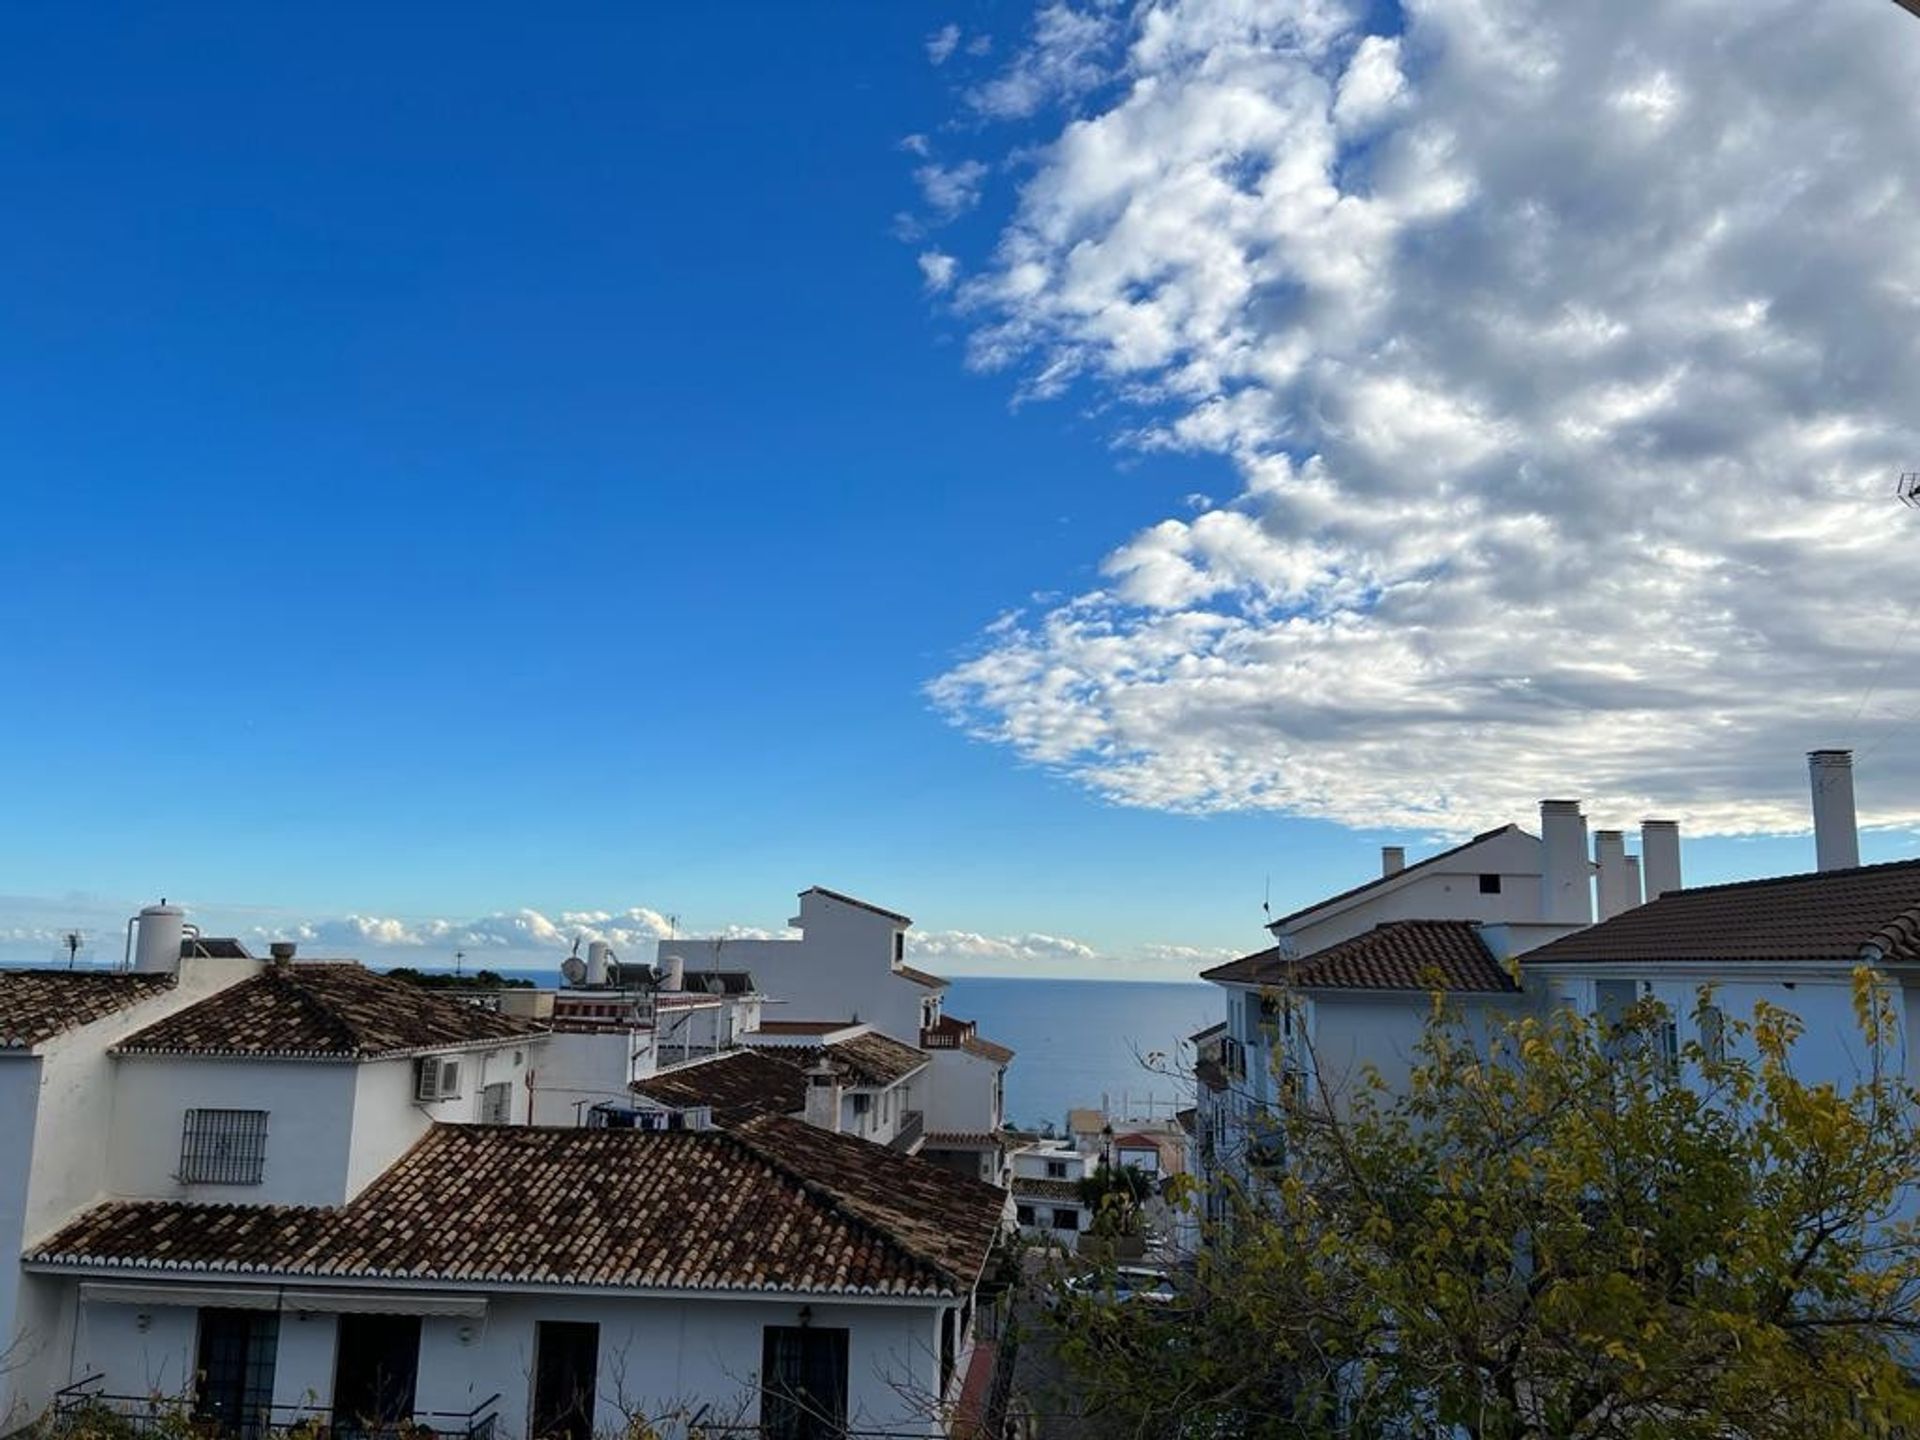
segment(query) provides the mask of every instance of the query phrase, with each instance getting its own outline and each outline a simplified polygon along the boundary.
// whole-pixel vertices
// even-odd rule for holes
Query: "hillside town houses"
[[[148,906],[130,929],[130,965],[119,972],[0,970],[0,1434],[52,1411],[104,1405],[142,1421],[177,1410],[207,1431],[255,1438],[271,1431],[361,1433],[403,1425],[459,1436],[568,1436],[735,1425],[771,1436],[948,1434],[995,1360],[981,1283],[1014,1213],[1001,1177],[1000,1096],[1010,1053],[939,1013],[940,980],[903,965],[905,917],[823,890],[801,897],[807,941],[743,967],[695,968],[672,946],[650,967],[625,965],[599,942],[550,989],[432,990],[346,962],[304,960],[287,944],[260,960],[235,941],[200,937],[177,906]],[[959,1138],[932,1162],[930,1116]]]
[[[1870,966],[1903,1020],[1908,1068],[1920,1072],[1920,860],[1860,867],[1850,752],[1826,749],[1809,755],[1817,870],[1807,874],[1683,889],[1677,825],[1660,819],[1644,822],[1639,856],[1626,855],[1621,832],[1600,829],[1591,840],[1577,801],[1542,801],[1538,836],[1508,825],[1409,865],[1395,847],[1385,851],[1378,878],[1271,922],[1274,945],[1203,973],[1224,992],[1225,1019],[1191,1037],[1196,1085],[1190,1162],[1208,1197],[1207,1219],[1222,1219],[1227,1180],[1246,1187],[1283,1162],[1273,1121],[1277,1107],[1295,1100],[1314,1100],[1337,1113],[1350,1089],[1369,1075],[1391,1090],[1404,1087],[1435,994],[1441,994],[1470,1028],[1551,1005],[1605,1017],[1650,998],[1667,1014],[1664,1044],[1675,1057],[1690,1040],[1711,1048],[1731,1043],[1720,1021],[1765,1001],[1797,1015],[1805,1027],[1795,1067],[1807,1079],[1846,1086],[1859,1077],[1860,1047],[1851,989],[1857,967]]]

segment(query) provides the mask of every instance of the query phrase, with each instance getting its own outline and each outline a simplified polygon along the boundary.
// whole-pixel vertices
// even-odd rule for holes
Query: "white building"
[[[1016,1148],[1009,1154],[1012,1172],[1011,1189],[1016,1208],[1016,1219],[1022,1233],[1072,1248],[1091,1225],[1092,1214],[1081,1194],[1081,1184],[1088,1176],[1088,1157],[1066,1139],[1044,1140]]]
[[[545,1023],[447,995],[338,962],[286,963],[186,960],[177,974],[0,973],[0,1238],[27,1260],[0,1265],[0,1316],[13,1343],[0,1382],[10,1425],[86,1397],[134,1413],[177,1407],[214,1430],[411,1419],[443,1432],[584,1435],[671,1410],[780,1428],[793,1422],[796,1389],[836,1425],[939,1435],[972,1355],[973,1291],[1002,1220],[1006,1194],[887,1149],[772,1115],[725,1130],[577,1128],[529,1126],[558,1040]],[[631,1017],[613,1016],[603,1037],[627,1060]]]
[[[1000,1134],[1004,1117],[1004,1077],[1014,1052],[980,1036],[972,1022],[944,1015],[942,997],[948,981],[905,964],[906,935],[913,922],[907,915],[817,886],[801,893],[799,913],[788,922],[800,935],[790,939],[699,938],[660,941],[658,967],[749,971],[779,1009],[763,1012],[754,1044],[762,1043],[785,1027],[801,1027],[807,1035],[857,1025],[920,1048],[933,1058],[930,1072],[916,1085],[914,1108],[923,1114],[928,1158],[964,1174],[1003,1185],[1008,1175]]]

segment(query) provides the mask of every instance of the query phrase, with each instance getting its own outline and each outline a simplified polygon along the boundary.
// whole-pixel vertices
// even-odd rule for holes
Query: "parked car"
[[[1056,1292],[1055,1305],[1070,1299],[1090,1299],[1101,1304],[1167,1304],[1178,1297],[1170,1276],[1165,1271],[1140,1266],[1120,1266],[1110,1270],[1094,1270],[1072,1277]]]

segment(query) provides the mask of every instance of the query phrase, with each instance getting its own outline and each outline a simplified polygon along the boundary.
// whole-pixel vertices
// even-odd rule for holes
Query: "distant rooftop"
[[[820,886],[816,885],[801,893],[803,897],[808,894],[816,894],[869,912],[898,922],[903,925],[909,925],[913,923],[910,917],[864,900]]]
[[[1383,923],[1371,930],[1299,958],[1283,958],[1277,946],[1204,971],[1201,978],[1224,984],[1276,985],[1343,990],[1442,990],[1452,992],[1515,993],[1519,986],[1486,945],[1475,922],[1410,920]]]
[[[116,1048],[124,1054],[171,1054],[365,1060],[536,1035],[542,1027],[342,961],[271,965],[257,974],[136,1032]]]
[[[1508,824],[1478,834],[1462,843],[1410,864],[1391,874],[1380,875],[1362,884],[1323,899],[1269,922],[1270,927],[1284,926],[1292,922],[1381,888],[1398,885],[1404,878],[1458,856],[1470,848],[1509,833],[1532,836],[1516,824]]]

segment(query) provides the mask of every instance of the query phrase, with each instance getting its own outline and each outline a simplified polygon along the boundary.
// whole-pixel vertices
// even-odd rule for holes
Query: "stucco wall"
[[[932,1059],[928,1083],[922,1085],[927,1129],[935,1131],[992,1133],[999,1129],[1002,1118],[996,1108],[996,1079],[1002,1067],[996,1062],[956,1048],[929,1050]]]
[[[744,1406],[746,1420],[754,1421],[763,1326],[799,1324],[802,1299],[608,1298],[556,1296],[494,1298],[483,1320],[430,1316],[423,1318],[416,1410],[466,1413],[495,1395],[503,1437],[524,1436],[530,1416],[537,1322],[583,1321],[600,1325],[596,1431],[622,1434],[629,1414],[658,1414],[671,1407],[709,1405],[714,1418]],[[808,1320],[813,1326],[849,1328],[849,1426],[938,1435],[915,1401],[932,1395],[939,1379],[939,1308],[811,1302]],[[79,1306],[71,1365],[75,1375],[105,1372],[104,1390],[127,1395],[179,1394],[191,1380],[199,1313],[190,1307],[90,1303]],[[274,1389],[276,1405],[331,1404],[337,1320],[331,1315],[282,1313]]]
[[[1437,866],[1413,872],[1399,884],[1360,899],[1324,917],[1289,927],[1303,956],[1396,919],[1537,920],[1542,914],[1540,841],[1526,834],[1508,834],[1491,839]],[[1501,893],[1489,896],[1479,892],[1479,877],[1483,872],[1501,875]]]
[[[0,1257],[0,1433],[8,1432],[25,1417],[17,1413],[20,1366],[35,1343],[34,1336],[21,1334],[19,1307],[20,1270],[16,1259],[24,1245],[31,1156],[35,1140],[35,1121],[42,1061],[31,1055],[0,1055],[0,1246],[7,1247]]]

